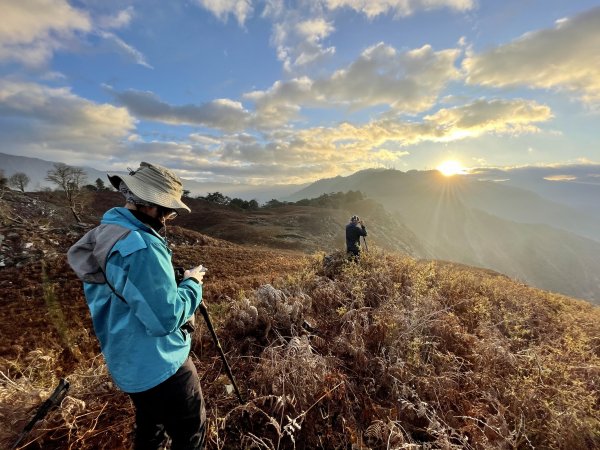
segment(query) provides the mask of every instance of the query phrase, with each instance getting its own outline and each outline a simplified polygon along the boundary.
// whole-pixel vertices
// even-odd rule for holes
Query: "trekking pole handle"
[[[11,448],[11,450],[16,449],[28,433],[32,430],[36,423],[44,418],[52,408],[58,405],[65,397],[69,389],[69,382],[64,378],[59,381],[59,383],[49,398],[40,406],[31,420],[24,428],[16,441]]]

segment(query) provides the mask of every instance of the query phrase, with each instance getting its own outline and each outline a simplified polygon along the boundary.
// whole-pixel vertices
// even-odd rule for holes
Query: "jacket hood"
[[[95,284],[105,283],[106,279],[104,275],[106,267],[106,260],[108,255],[114,244],[132,231],[119,225],[109,224],[102,224],[87,233],[68,250],[67,254],[67,258],[71,267],[82,281]]]
[[[107,282],[104,275],[106,268],[106,260],[115,243],[126,236],[133,230],[141,229],[158,235],[152,230],[133,216],[126,208],[113,208],[105,213],[100,225],[88,232],[67,251],[67,258],[70,266],[81,280],[88,283],[99,284]]]

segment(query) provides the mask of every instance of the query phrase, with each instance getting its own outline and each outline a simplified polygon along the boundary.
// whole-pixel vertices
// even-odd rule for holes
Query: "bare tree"
[[[86,183],[86,173],[83,169],[74,167],[61,163],[54,163],[54,169],[47,172],[46,180],[56,184],[65,194],[71,210],[77,222],[81,222],[79,215],[83,207],[84,194],[81,188]]]
[[[25,188],[30,183],[30,179],[25,173],[21,172],[16,172],[8,179],[8,183],[10,186],[20,190],[21,192],[25,192]]]

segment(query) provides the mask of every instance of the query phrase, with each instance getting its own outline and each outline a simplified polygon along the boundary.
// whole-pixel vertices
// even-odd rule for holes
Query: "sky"
[[[182,177],[202,181],[260,184],[304,183],[374,167],[416,170],[433,169],[449,159],[459,161],[465,169],[535,166],[599,168],[600,155],[600,2],[579,0],[321,0],[306,1],[254,0],[0,0],[0,152],[110,170],[124,170],[146,160],[172,168]]]

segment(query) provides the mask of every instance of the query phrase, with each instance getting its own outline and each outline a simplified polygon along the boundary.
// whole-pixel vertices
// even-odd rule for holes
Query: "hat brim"
[[[133,176],[113,173],[108,173],[107,176],[112,186],[119,190],[120,181],[123,181],[132,193],[144,201],[158,205],[167,208],[175,210],[179,213],[188,212],[188,214],[192,210],[179,199],[164,192],[154,189],[153,187],[141,182]]]

